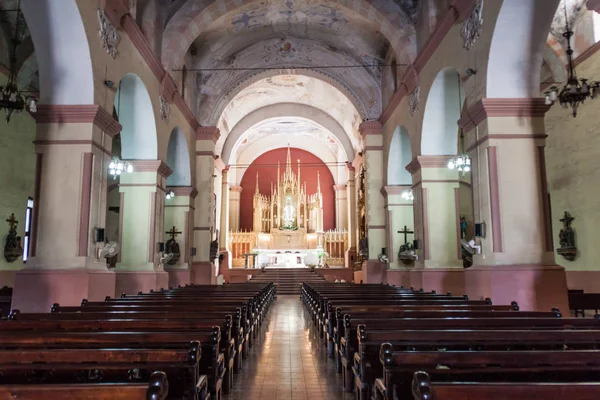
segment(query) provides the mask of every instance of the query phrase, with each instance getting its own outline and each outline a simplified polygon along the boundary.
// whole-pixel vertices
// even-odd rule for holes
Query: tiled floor
[[[354,399],[354,394],[344,393],[341,387],[341,376],[335,372],[333,360],[327,358],[322,348],[317,348],[317,343],[313,337],[314,330],[310,328],[310,321],[298,296],[279,296],[270,312],[268,322],[259,344],[252,349],[249,359],[245,361],[242,374],[235,376],[234,388],[229,395],[224,396],[224,400],[258,399],[263,400],[297,399],[308,400],[347,400]]]

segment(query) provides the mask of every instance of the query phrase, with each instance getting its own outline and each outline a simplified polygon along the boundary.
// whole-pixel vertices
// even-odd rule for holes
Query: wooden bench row
[[[600,319],[563,318],[559,310],[544,312],[520,312],[517,303],[506,306],[493,305],[489,299],[473,301],[464,296],[458,297],[383,285],[327,284],[303,284],[301,297],[318,333],[330,356],[334,357],[346,390],[355,390],[357,399],[444,399],[501,398],[528,399],[539,391],[549,396],[544,399],[577,398],[582,384],[590,394],[585,399],[600,396]],[[487,392],[518,387],[502,395]],[[548,382],[555,382],[553,391],[548,389]]]
[[[234,372],[240,372],[245,347],[254,345],[258,330],[275,296],[275,287],[271,284],[250,285],[204,286],[190,286],[117,299],[107,299],[103,302],[89,302],[84,300],[79,307],[62,307],[56,304],[48,314],[26,314],[13,309],[8,319],[0,321],[0,390],[13,390],[14,384],[21,393],[30,385],[35,393],[43,384],[59,392],[63,386],[80,382],[77,390],[82,399],[113,398],[102,393],[111,384],[121,386],[133,383],[138,391],[143,381],[149,391],[148,381],[152,387],[164,387],[153,398],[221,399],[221,392],[231,390]],[[159,385],[156,376],[164,377]],[[20,393],[19,398],[31,398]]]

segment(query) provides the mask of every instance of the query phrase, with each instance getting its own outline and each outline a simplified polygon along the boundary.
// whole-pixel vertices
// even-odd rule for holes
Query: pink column
[[[555,264],[550,227],[544,152],[545,138],[544,115],[548,108],[544,103],[544,99],[483,99],[464,112],[460,122],[467,133],[467,147],[473,161],[473,191],[476,222],[486,222],[486,237],[481,239],[482,254],[474,258],[474,266],[465,272],[466,292],[473,297],[491,297],[495,303],[519,302],[522,309],[548,310],[553,307],[559,307],[564,313],[568,311],[566,277],[564,269]]]
[[[97,105],[75,105],[71,106],[39,105],[37,113],[32,114],[38,124],[35,144],[36,158],[36,172],[34,194],[34,208],[30,256],[23,270],[16,272],[12,307],[25,312],[39,312],[48,311],[51,304],[76,305],[84,298],[99,300],[114,293],[115,276],[106,267],[105,260],[98,259],[97,252],[100,246],[94,242],[94,229],[104,227],[105,220],[106,182],[107,169],[111,154],[112,137],[120,130],[120,126],[107,111]]]
[[[360,130],[364,144],[365,181],[367,218],[367,232],[369,251],[369,260],[363,262],[363,282],[368,283],[380,283],[385,282],[386,264],[380,262],[378,256],[386,245],[386,230],[384,200],[380,190],[384,183],[383,162],[383,127],[379,121],[371,121],[360,124]]]
[[[194,203],[195,207],[193,222],[193,236],[192,247],[196,254],[191,258],[192,282],[196,284],[216,284],[217,269],[210,257],[210,250],[211,242],[215,239],[216,215],[215,211],[216,207],[213,189],[216,162],[220,161],[214,152],[216,142],[220,136],[218,127],[199,127],[196,132],[196,161],[195,186],[199,191]]]
[[[356,194],[355,177],[356,170],[352,165],[348,164],[347,166],[348,170],[347,195],[347,200],[348,204],[347,209],[348,248],[345,253],[345,268],[354,268],[354,264],[357,260],[357,235],[358,223]]]

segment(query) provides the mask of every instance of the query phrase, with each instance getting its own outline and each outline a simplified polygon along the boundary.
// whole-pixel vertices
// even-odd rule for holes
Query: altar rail
[[[323,245],[324,249],[329,255],[326,262],[331,266],[343,266],[345,263],[345,253],[348,247],[348,232],[345,230],[331,230],[323,232]]]
[[[230,250],[232,258],[232,267],[245,267],[245,261],[244,254],[249,253],[256,247],[258,238],[258,234],[253,232],[229,232]]]

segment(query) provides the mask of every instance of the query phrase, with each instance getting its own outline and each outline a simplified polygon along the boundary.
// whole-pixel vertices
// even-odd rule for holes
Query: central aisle
[[[278,296],[269,314],[266,328],[261,336],[261,340],[253,350],[248,360],[244,360],[243,373],[238,375],[231,394],[223,396],[224,400],[242,399],[255,400],[286,400],[290,399],[319,400],[349,400],[354,398],[353,393],[343,393],[341,386],[341,376],[335,372],[333,360],[328,360],[325,350],[316,347],[318,342],[313,338],[314,330],[310,328],[310,320],[298,296]]]

